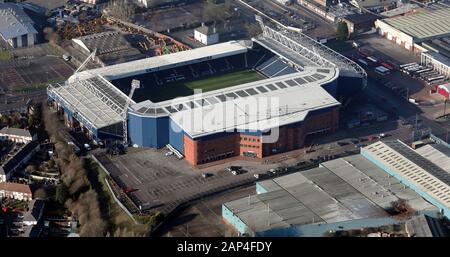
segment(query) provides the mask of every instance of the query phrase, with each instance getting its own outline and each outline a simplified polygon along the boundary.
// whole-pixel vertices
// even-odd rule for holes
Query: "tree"
[[[56,201],[61,204],[64,204],[69,195],[68,188],[65,184],[66,183],[60,183],[57,187],[56,189],[55,198]]]
[[[119,19],[130,22],[133,18],[136,12],[136,6],[133,4],[129,3],[125,0],[113,0],[111,1],[110,1],[107,7],[110,15],[118,19]]]
[[[48,196],[46,191],[44,190],[46,189],[41,188],[37,189],[34,193],[34,198],[40,199],[43,200],[47,200]]]
[[[215,22],[220,21],[222,22],[226,20],[229,16],[230,6],[229,4],[219,5],[208,3],[204,9],[203,12],[203,20],[206,21],[213,21]]]
[[[338,23],[337,28],[336,36],[338,40],[342,41],[348,38],[348,28],[346,23],[342,21]]]
[[[262,33],[262,31],[259,25],[256,24],[246,23],[244,25],[245,30],[246,28],[247,34],[251,37],[255,37]]]
[[[25,170],[28,174],[31,174],[37,170],[35,165],[28,165]]]

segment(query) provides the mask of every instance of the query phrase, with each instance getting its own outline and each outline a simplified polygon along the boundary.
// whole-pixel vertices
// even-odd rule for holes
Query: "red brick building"
[[[201,164],[234,156],[243,156],[261,158],[275,154],[303,148],[307,140],[317,135],[332,133],[338,129],[339,119],[339,107],[334,107],[326,110],[322,110],[317,113],[311,112],[304,121],[279,127],[279,139],[274,143],[264,143],[264,134],[255,132],[251,133],[241,132],[232,133],[226,132],[196,139],[191,139],[188,135],[184,135],[184,151],[185,157],[188,163],[195,166]]]

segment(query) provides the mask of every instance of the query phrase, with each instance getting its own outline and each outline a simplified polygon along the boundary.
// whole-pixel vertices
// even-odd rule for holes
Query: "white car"
[[[83,145],[86,150],[88,151],[92,150],[92,147],[88,144],[87,143]]]

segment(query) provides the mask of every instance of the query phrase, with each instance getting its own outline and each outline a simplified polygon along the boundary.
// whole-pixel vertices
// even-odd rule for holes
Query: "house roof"
[[[7,127],[5,127],[0,130],[0,134],[12,135],[15,136],[30,137],[30,138],[32,137],[30,132],[28,130],[15,128]]]
[[[1,182],[0,185],[0,190],[10,191],[13,192],[17,192],[32,195],[32,193],[30,188],[28,185],[16,183],[6,182]]]

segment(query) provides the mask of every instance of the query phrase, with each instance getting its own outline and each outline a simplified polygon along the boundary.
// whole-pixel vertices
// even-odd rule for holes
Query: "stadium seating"
[[[184,66],[175,67],[141,75],[131,78],[119,79],[111,82],[115,85],[127,95],[129,92],[132,78],[140,80],[143,88],[150,89],[154,88],[155,90],[169,84],[200,79],[201,78],[211,76],[247,69],[254,69],[258,71],[262,74],[268,77],[279,76],[295,72],[293,68],[283,62],[273,53],[255,43],[254,47],[244,54],[239,54],[222,58],[214,59]]]
[[[272,77],[284,75],[289,74],[295,72],[295,70],[287,64],[285,63],[277,57],[274,56],[263,63],[257,66],[256,69],[257,70],[263,74],[268,77]]]

